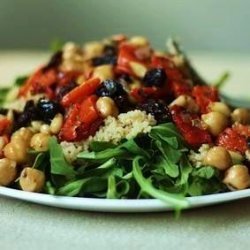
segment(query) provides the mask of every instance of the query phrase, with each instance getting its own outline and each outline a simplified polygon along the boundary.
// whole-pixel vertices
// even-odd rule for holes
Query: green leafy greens
[[[172,205],[178,211],[189,206],[185,196],[191,196],[219,192],[224,189],[221,184],[219,172],[214,168],[210,166],[203,166],[199,168],[194,168],[190,163],[187,156],[188,150],[182,138],[172,123],[165,123],[152,128],[151,132],[147,134],[139,135],[135,138],[123,141],[117,145],[105,142],[99,142],[95,141],[90,144],[90,152],[86,151],[79,153],[75,162],[70,164],[65,160],[62,148],[55,137],[50,138],[49,145],[49,151],[33,155],[35,159],[33,167],[44,171],[47,177],[44,191],[50,194],[70,196],[104,198],[113,199],[134,199],[155,198]]]

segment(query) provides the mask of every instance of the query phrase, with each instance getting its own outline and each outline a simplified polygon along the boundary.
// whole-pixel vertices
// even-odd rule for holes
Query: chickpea
[[[227,126],[228,124],[228,118],[223,114],[219,112],[212,111],[212,112],[202,115],[202,117],[201,117],[203,121],[207,126],[210,133],[215,136],[219,135]]]
[[[28,156],[27,147],[27,142],[26,142],[21,138],[17,139],[16,139],[7,144],[4,148],[4,156],[9,159],[14,161],[18,163],[16,164],[21,164],[27,162],[29,158]]]
[[[244,165],[239,165],[239,164],[233,166],[226,171],[223,183],[227,185],[229,189],[233,189],[231,190],[237,189],[239,190],[247,188],[250,186],[250,176],[248,170],[248,168]]]
[[[229,153],[231,157],[233,164],[233,165],[242,163],[244,159],[242,155],[240,155],[242,154],[234,151],[229,151]]]
[[[40,132],[41,126],[42,126],[42,122],[40,121],[32,121],[31,124],[32,130],[35,132]]]
[[[230,155],[228,151],[224,148],[220,146],[216,146],[209,149],[203,161],[204,164],[206,165],[210,165],[220,170],[224,170],[228,168],[232,165],[232,160]]]
[[[143,64],[131,61],[130,63],[129,61],[129,64],[133,72],[137,77],[142,78],[144,77],[147,71],[147,69]]]
[[[7,117],[7,119],[13,122],[14,120],[14,114],[13,110],[9,110],[6,117]]]
[[[76,83],[79,85],[80,85],[87,80],[86,79],[86,78],[83,74],[81,75],[76,79]]]
[[[21,128],[14,133],[11,138],[11,142],[15,143],[13,142],[17,141],[22,140],[28,145],[30,144],[30,141],[33,135],[33,132],[28,128],[23,127]]]
[[[63,123],[63,115],[59,113],[59,114],[56,115],[53,119],[50,125],[50,132],[53,134],[58,134],[60,131],[62,127]]]
[[[131,37],[131,39],[129,41],[130,44],[134,45],[139,47],[146,46],[150,43],[148,41],[145,37],[139,36],[133,36],[135,37]]]
[[[25,167],[21,173],[19,183],[22,190],[30,192],[41,192],[45,184],[45,175],[42,171],[35,169],[27,167],[26,169]]]
[[[95,41],[87,43],[86,43],[84,47],[84,50],[86,58],[92,58],[98,56],[100,56],[103,50],[104,46],[102,43]]]
[[[109,116],[114,116],[114,117],[118,116],[118,109],[114,101],[109,97],[101,97],[97,100],[96,107],[99,112],[100,112],[101,116],[105,118]]]
[[[50,135],[42,133],[38,133],[34,135],[31,140],[30,145],[34,150],[40,152],[44,152],[48,150],[48,144],[50,136]]]
[[[209,104],[208,109],[211,111],[219,112],[225,115],[226,116],[230,116],[231,112],[230,108],[225,103],[219,102],[213,102]]]
[[[6,158],[2,159],[0,159],[0,186],[7,186],[12,183],[15,179],[17,174],[16,163],[15,161],[10,160]]]
[[[12,88],[7,94],[6,97],[6,102],[9,102],[7,103],[15,101],[17,99],[19,92],[19,88],[17,87]]]
[[[187,95],[181,95],[175,99],[170,105],[170,107],[171,107],[175,105],[183,107],[190,111],[195,113],[199,111],[199,107],[198,106],[192,97]]]
[[[40,132],[46,134],[50,134],[50,126],[47,124],[43,124],[40,128]]]
[[[4,137],[0,136],[0,152],[1,152],[6,144],[6,141]]]
[[[244,108],[238,108],[234,110],[231,115],[233,121],[236,122],[243,124],[249,124],[250,122],[250,113],[248,109]]]
[[[95,66],[93,73],[93,77],[101,78],[99,79],[102,81],[103,81],[107,79],[112,79],[114,76],[113,71],[113,67],[110,65],[104,65],[96,67]]]

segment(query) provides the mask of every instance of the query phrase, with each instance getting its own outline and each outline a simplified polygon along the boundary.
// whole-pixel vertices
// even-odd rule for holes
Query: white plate
[[[108,212],[156,212],[174,210],[171,206],[158,200],[117,200],[95,199],[83,198],[59,197],[43,194],[30,193],[3,187],[0,187],[0,195],[39,204],[63,208],[89,211]],[[194,64],[205,77],[211,81],[217,78],[223,71],[228,70],[232,73],[232,77],[224,89],[225,93],[239,99],[239,97],[246,99],[250,98],[248,91],[244,91],[248,88],[248,79],[250,79],[249,66],[250,68],[250,57],[247,55],[228,54],[224,55],[223,54],[201,53],[191,53]],[[24,74],[35,68],[39,64],[49,56],[45,53],[15,52],[0,52],[0,85],[13,81],[16,75]],[[205,206],[227,202],[244,198],[250,197],[250,189],[247,190],[218,194],[187,198],[190,204],[189,208]]]
[[[172,206],[165,203],[161,201],[152,199],[138,200],[116,200],[100,199],[88,198],[66,197],[55,196],[44,194],[31,193],[13,189],[2,187],[0,187],[0,196],[8,197],[30,202],[49,206],[69,209],[89,211],[104,212],[152,212],[169,211],[174,210]],[[189,204],[189,208],[193,208],[217,204],[227,202],[244,198],[250,197],[250,189],[246,189],[248,190],[237,191],[219,194],[207,195],[187,198]]]

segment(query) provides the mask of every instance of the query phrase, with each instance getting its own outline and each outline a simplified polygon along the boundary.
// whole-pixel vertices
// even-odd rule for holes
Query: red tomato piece
[[[193,88],[192,94],[196,101],[199,107],[200,107],[201,113],[207,113],[208,111],[208,106],[211,102],[215,102],[219,100],[218,91],[215,87],[211,86],[198,86],[198,85]]]
[[[98,78],[93,78],[88,80],[79,86],[70,91],[70,92],[63,97],[61,103],[64,107],[68,107],[72,104],[76,103],[80,103],[87,97],[95,93],[96,89],[99,87],[100,83],[100,79]]]
[[[208,131],[207,131],[202,127],[200,119],[198,115],[189,113],[182,108],[177,106],[173,106],[171,110],[173,120],[179,130],[187,143],[193,147],[197,147],[205,143],[210,143],[212,142],[212,138]]]
[[[217,141],[217,145],[225,147],[227,150],[236,151],[237,151],[243,154],[248,148],[247,142],[245,137],[241,135],[231,128],[228,128],[225,130],[218,136]]]

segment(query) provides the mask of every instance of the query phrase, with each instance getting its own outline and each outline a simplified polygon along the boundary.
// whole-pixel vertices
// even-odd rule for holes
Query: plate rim
[[[5,187],[0,187],[0,196],[7,197],[32,203],[54,207],[69,209],[74,210],[78,210],[98,212],[126,212],[130,213],[141,212],[152,212],[171,211],[175,210],[174,207],[160,200],[154,199],[126,199],[122,200],[116,199],[92,198],[76,197],[59,196],[47,194],[37,193],[28,192],[11,188]],[[250,197],[250,189],[228,192],[213,194],[191,197],[186,198],[189,203],[188,209],[206,206],[237,200],[245,198]]]

